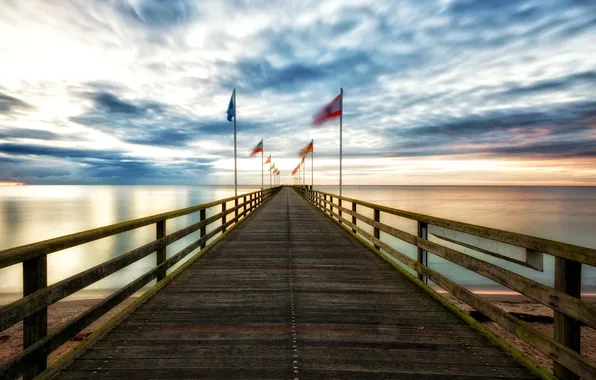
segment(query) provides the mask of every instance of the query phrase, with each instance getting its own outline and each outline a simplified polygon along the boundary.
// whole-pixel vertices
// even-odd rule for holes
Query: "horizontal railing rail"
[[[387,254],[416,272],[419,280],[426,282],[428,278],[437,285],[465,303],[487,316],[507,330],[542,352],[554,361],[554,375],[562,379],[596,379],[596,364],[580,353],[580,325],[596,328],[596,305],[581,299],[581,264],[596,265],[596,250],[588,248],[510,232],[409,212],[299,186],[295,190],[319,209],[348,230],[367,239],[380,254]],[[481,275],[551,308],[555,311],[555,331],[554,338],[542,333],[438,272],[428,267],[428,252]],[[555,256],[555,287],[550,287],[506,269],[429,239],[429,225],[527,249],[534,261],[537,254],[549,254]],[[535,266],[490,251],[458,240],[431,233],[440,241],[445,241],[480,253],[498,257],[526,267],[542,270],[542,264]],[[417,235],[406,232],[382,222],[381,217],[386,214],[406,218],[417,222]],[[417,247],[417,258],[413,259],[381,239],[381,232]],[[358,207],[372,211],[373,218],[363,215]],[[361,228],[360,223],[372,227],[372,234]],[[346,202],[351,204],[350,208],[343,206]],[[349,220],[344,214],[350,215]]]
[[[207,245],[208,241],[235,224],[240,222],[274,195],[280,187],[262,190],[186,208],[82,232],[6,250],[0,252],[0,268],[23,263],[23,298],[0,308],[0,332],[22,320],[24,344],[22,352],[0,365],[0,378],[16,378],[22,375],[24,379],[32,379],[46,368],[48,355],[78,333],[153,280],[160,281],[165,278],[168,270],[181,260],[198,249],[204,249]],[[129,251],[107,261],[48,286],[47,281],[47,255],[65,249],[154,224],[156,225],[156,240]],[[52,334],[47,335],[47,308],[62,299],[156,252],[156,263],[155,267],[84,312]],[[199,212],[200,221],[166,235],[166,220],[194,213]],[[199,230],[201,237],[173,255],[166,259],[166,247],[171,244]],[[206,218],[206,210],[220,206],[221,212]],[[207,227],[221,220],[221,224],[207,233]],[[228,202],[234,202],[234,207],[226,208]]]

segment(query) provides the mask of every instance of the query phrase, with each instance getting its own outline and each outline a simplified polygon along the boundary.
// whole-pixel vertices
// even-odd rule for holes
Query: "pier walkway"
[[[532,374],[417,285],[315,208],[290,188],[284,188],[248,219],[233,230],[221,241],[126,318],[57,375],[59,379],[384,379],[510,379],[533,378]]]

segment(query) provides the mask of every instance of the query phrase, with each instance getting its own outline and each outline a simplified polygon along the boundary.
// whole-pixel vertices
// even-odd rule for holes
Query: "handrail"
[[[207,203],[163,213],[114,224],[67,235],[21,246],[0,251],[0,269],[9,266],[37,257],[42,256],[104,238],[166,220],[182,216],[238,199],[245,196],[249,196],[260,193],[259,191],[243,194],[237,197],[231,197]]]
[[[0,268],[23,262],[24,297],[0,308],[0,332],[20,321],[24,321],[24,351],[0,365],[0,378],[16,378],[22,375],[25,380],[32,379],[46,368],[48,355],[65,342],[154,279],[161,280],[165,278],[167,270],[185,257],[198,249],[198,256],[207,248],[207,242],[221,232],[242,221],[279,191],[281,187],[275,187],[244,194],[190,207],[86,231],[10,249],[0,252]],[[47,272],[46,257],[50,253],[149,225],[156,224],[156,239],[151,242],[51,285],[47,286]],[[47,333],[47,307],[64,298],[110,275],[147,256],[153,252],[157,253],[155,267],[97,304],[68,323],[59,330],[49,335]],[[200,211],[200,221],[166,235],[165,220],[189,214]],[[196,231],[200,231],[200,237],[177,253],[166,259],[166,247],[171,244]],[[206,209],[221,205],[221,212],[207,218]],[[205,227],[220,220],[221,224],[207,234]],[[234,206],[227,209],[226,204],[234,200]]]
[[[429,279],[459,299],[481,312],[506,329],[545,354],[554,361],[554,374],[560,379],[576,379],[575,373],[583,378],[596,378],[596,364],[579,353],[580,327],[582,323],[596,329],[596,305],[581,300],[581,264],[593,265],[596,254],[596,250],[524,235],[413,213],[316,190],[298,185],[295,190],[316,207],[353,234],[360,235],[369,241],[372,249],[387,260],[387,254],[417,272],[419,279],[425,282]],[[555,263],[555,288],[547,286],[513,272],[428,239],[428,225],[433,225],[558,256]],[[555,310],[555,338],[547,336],[473,293],[461,285],[450,280],[442,274],[427,267],[427,253],[434,254],[536,300]],[[403,231],[381,222],[381,212],[418,221],[418,236]],[[414,260],[380,239],[380,231],[418,248],[418,257]],[[447,241],[485,254],[494,255],[494,253],[453,239]],[[374,218],[367,217],[356,211],[359,205],[373,210]],[[358,221],[372,227],[372,234],[359,227]],[[342,201],[351,202],[351,209],[342,205]],[[351,216],[351,220],[343,217],[344,213]],[[394,266],[398,267],[395,261],[390,261]],[[518,260],[517,264],[527,266]]]
[[[555,256],[576,261],[596,267],[596,249],[589,248],[513,232],[456,221],[397,209],[381,205],[355,199],[317,190],[318,194],[327,196],[353,203],[382,212],[433,225],[497,241],[549,254]]]

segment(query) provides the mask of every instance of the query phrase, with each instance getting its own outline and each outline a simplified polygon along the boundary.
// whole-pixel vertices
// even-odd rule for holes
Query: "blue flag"
[[[230,99],[229,105],[227,111],[227,119],[230,123],[232,121],[235,116],[234,97],[234,91]]]

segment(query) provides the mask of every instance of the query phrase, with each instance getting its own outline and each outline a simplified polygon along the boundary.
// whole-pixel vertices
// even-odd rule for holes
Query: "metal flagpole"
[[[342,129],[343,107],[343,88],[340,88],[340,153],[339,180],[339,192],[340,198],[342,195]]]
[[[237,155],[236,140],[237,142],[236,133],[236,123],[237,117],[236,96],[236,91],[234,88],[233,92],[234,102],[234,179],[235,193],[235,197],[237,197]]]
[[[315,139],[311,140],[312,149],[311,156],[311,190],[314,190],[314,140]]]
[[[262,152],[261,150],[262,156],[262,166],[261,164],[262,172],[262,185],[261,190],[264,190],[264,146],[262,146]]]
[[[303,172],[303,186],[306,186],[306,173],[305,175],[306,167],[306,162],[304,159]]]
[[[272,178],[271,171],[271,167],[272,163],[270,163],[270,167],[269,171],[270,177],[270,188],[272,187],[271,178]]]

